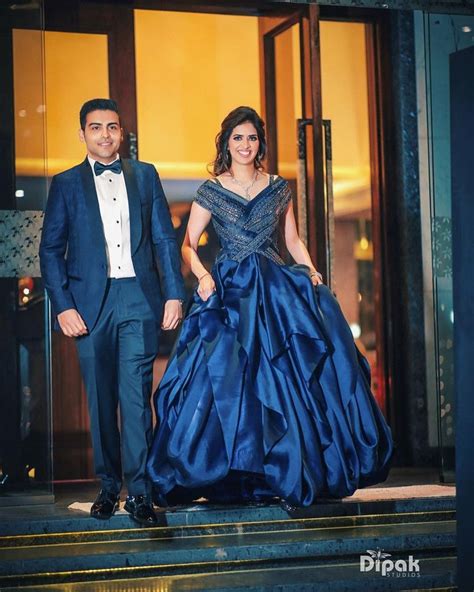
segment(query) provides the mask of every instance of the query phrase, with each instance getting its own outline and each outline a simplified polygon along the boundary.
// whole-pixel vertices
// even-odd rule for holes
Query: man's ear
[[[81,127],[78,132],[78,135],[81,142],[85,142],[84,131]]]

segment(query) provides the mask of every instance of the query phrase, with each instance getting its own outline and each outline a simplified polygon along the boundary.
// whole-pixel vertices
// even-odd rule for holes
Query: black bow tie
[[[121,159],[119,159],[110,164],[106,165],[99,162],[94,162],[94,171],[96,176],[101,175],[105,171],[110,171],[117,174],[121,174],[122,168]]]

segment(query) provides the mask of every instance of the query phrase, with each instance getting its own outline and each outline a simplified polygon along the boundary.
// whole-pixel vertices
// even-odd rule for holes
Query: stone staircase
[[[0,588],[2,592],[17,590],[37,590],[77,592],[212,590],[231,591],[319,591],[450,590],[455,590],[455,499],[447,497],[376,502],[329,502],[296,511],[291,517],[278,506],[223,507],[199,505],[173,512],[159,513],[159,526],[153,529],[137,528],[126,515],[116,515],[109,521],[101,522],[77,515],[26,520],[1,520],[0,525]],[[361,572],[361,555],[367,569]]]

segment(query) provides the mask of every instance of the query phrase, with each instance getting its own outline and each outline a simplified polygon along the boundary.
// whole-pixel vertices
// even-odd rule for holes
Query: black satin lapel
[[[87,210],[92,233],[93,240],[96,241],[96,246],[103,251],[105,256],[105,238],[100,211],[97,194],[94,181],[92,169],[87,158],[80,167],[80,173],[85,200]]]
[[[133,255],[138,247],[141,238],[142,230],[141,203],[139,191],[136,176],[130,161],[126,159],[122,159],[122,165],[127,192],[129,206],[130,226],[131,248],[131,254]]]

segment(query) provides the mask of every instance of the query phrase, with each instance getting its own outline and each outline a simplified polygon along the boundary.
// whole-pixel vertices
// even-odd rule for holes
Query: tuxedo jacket
[[[72,308],[78,310],[90,332],[96,323],[105,294],[107,282],[107,264],[106,245],[92,169],[87,158],[83,163],[53,177],[47,203],[40,246],[40,262],[42,275],[55,315]],[[184,287],[180,270],[181,262],[167,202],[157,172],[152,165],[133,160],[121,159],[128,198],[130,221],[131,254],[137,281],[160,324],[164,300],[184,298]]]

